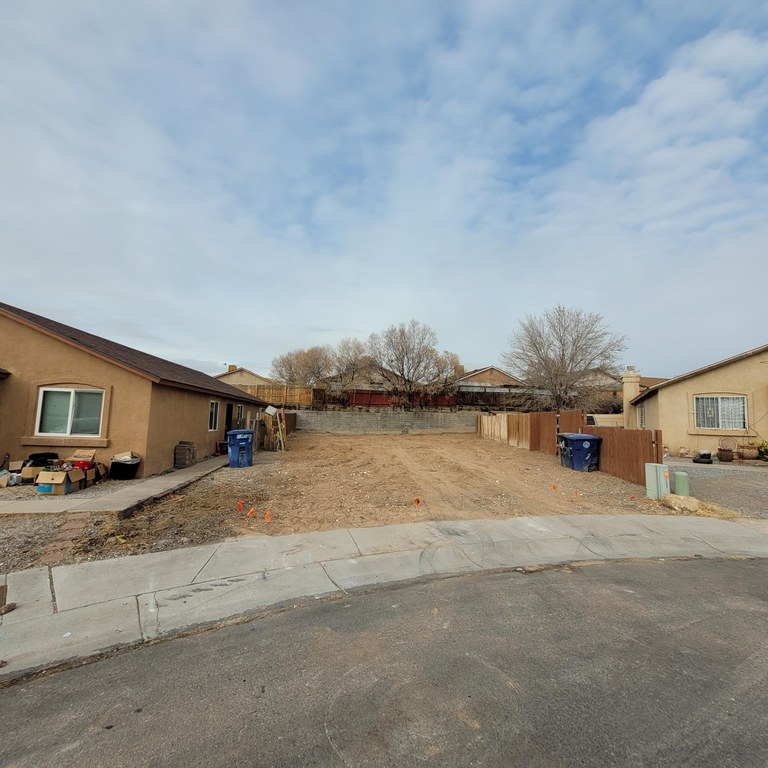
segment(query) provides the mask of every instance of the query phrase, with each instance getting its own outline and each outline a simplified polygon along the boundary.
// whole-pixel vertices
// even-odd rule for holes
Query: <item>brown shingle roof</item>
[[[522,382],[496,366],[487,366],[485,367],[471,370],[464,373],[456,379],[456,383],[458,384],[467,379],[479,373],[492,370],[498,371],[498,372],[517,383],[509,386],[522,386],[524,382]]]
[[[649,388],[668,381],[668,378],[664,377],[647,377],[641,376],[640,381],[640,388]]]
[[[59,339],[68,344],[132,371],[159,384],[174,387],[227,397],[266,406],[265,402],[202,372],[183,366],[86,332],[0,302],[0,314]]]

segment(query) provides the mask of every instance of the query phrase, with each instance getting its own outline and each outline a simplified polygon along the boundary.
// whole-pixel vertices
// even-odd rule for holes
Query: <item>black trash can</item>
[[[112,458],[109,469],[109,479],[122,480],[129,480],[135,478],[141,461],[140,457],[135,456],[129,459],[120,459]]]
[[[239,429],[227,431],[228,446],[229,467],[234,468],[252,466],[253,444],[254,430]]]
[[[25,466],[36,467],[47,467],[51,462],[59,459],[58,453],[52,452],[42,452],[40,453],[30,453],[25,463]]]
[[[575,433],[558,433],[558,444],[560,451],[561,465],[577,471],[586,472],[597,471],[599,467],[599,455],[602,438],[595,435]]]

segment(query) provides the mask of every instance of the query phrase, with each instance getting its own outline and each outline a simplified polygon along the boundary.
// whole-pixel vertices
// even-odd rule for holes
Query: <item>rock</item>
[[[694,513],[700,510],[700,503],[698,499],[688,496],[682,496],[670,494],[662,499],[662,504],[666,507],[678,512],[687,513]]]

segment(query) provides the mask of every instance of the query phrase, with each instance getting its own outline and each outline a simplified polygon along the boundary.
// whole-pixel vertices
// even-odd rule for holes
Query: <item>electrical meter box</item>
[[[670,475],[668,466],[663,464],[646,463],[645,467],[646,487],[647,497],[651,499],[661,499],[670,494]]]

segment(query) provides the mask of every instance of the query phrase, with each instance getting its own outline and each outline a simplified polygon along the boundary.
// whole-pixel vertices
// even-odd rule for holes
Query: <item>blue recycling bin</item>
[[[240,429],[227,431],[227,436],[229,467],[234,468],[244,467],[253,465],[253,452],[254,430]]]
[[[578,471],[587,472],[598,470],[601,437],[589,434],[571,433],[558,433],[558,444],[562,466]]]

